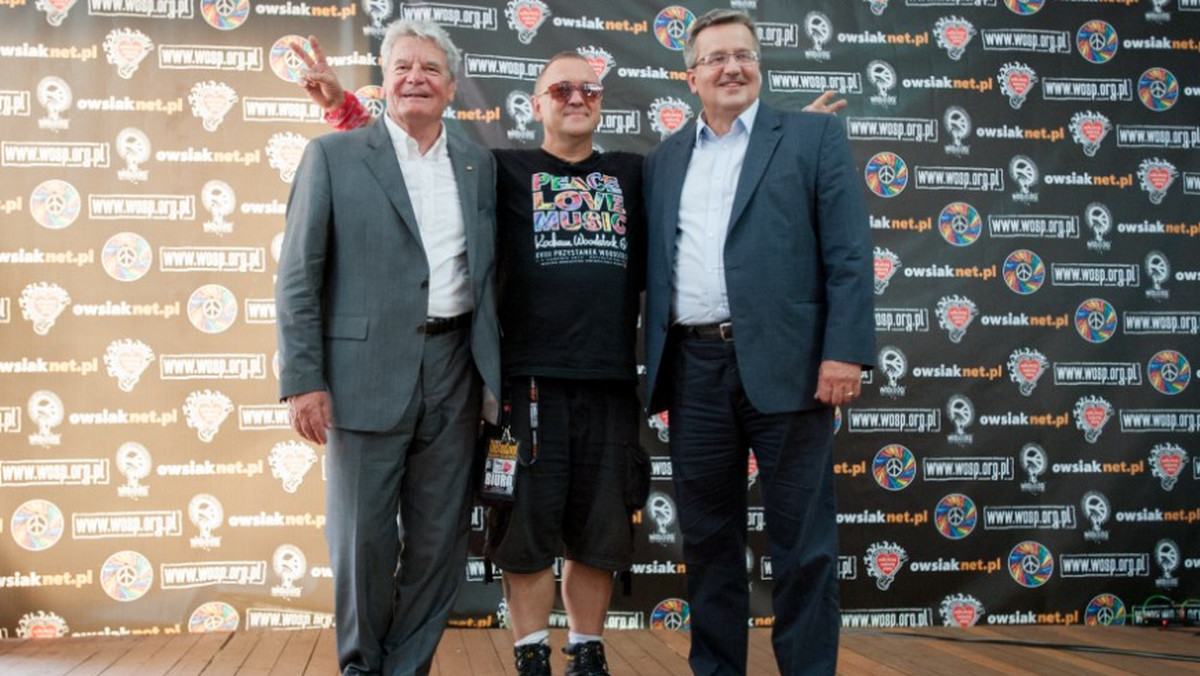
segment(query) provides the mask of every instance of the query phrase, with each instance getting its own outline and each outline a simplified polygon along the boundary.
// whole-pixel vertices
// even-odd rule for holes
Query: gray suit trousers
[[[384,433],[365,433],[336,428],[337,410],[327,449],[327,539],[334,576],[339,665],[344,675],[406,676],[429,673],[433,657],[464,576],[468,531],[473,450],[480,408],[481,381],[471,357],[468,331],[462,330],[426,338],[420,374],[412,401],[396,403],[406,408],[398,426]]]

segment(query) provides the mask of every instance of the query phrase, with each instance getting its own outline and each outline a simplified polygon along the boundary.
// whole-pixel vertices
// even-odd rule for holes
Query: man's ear
[[[543,97],[534,95],[530,97],[533,116],[535,121],[539,122],[543,122],[542,107],[541,109]]]

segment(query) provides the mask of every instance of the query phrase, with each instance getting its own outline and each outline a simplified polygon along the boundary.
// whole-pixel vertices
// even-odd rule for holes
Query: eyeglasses
[[[709,54],[696,60],[694,65],[699,66],[723,67],[732,60],[739,66],[746,66],[759,62],[759,54],[753,51],[745,50],[731,53],[720,52]]]
[[[548,95],[554,100],[564,104],[570,101],[576,90],[580,93],[585,102],[594,102],[602,96],[604,89],[603,85],[596,83],[582,83],[578,84],[562,81],[547,86],[546,90],[535,96]]]

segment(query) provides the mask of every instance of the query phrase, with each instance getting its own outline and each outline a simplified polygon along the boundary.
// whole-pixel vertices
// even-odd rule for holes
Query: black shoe
[[[590,642],[570,644],[562,649],[566,656],[566,676],[609,676],[603,644],[599,641],[588,641]]]
[[[516,667],[519,676],[551,676],[550,658],[551,654],[550,646],[546,643],[540,643],[521,646],[514,646],[514,651]]]

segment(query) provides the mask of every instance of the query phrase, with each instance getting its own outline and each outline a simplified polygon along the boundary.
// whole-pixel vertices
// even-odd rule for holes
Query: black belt
[[[721,322],[721,323],[701,325],[678,325],[678,329],[683,338],[687,338],[703,340],[718,340],[729,342],[733,340],[734,333],[731,321]]]
[[[440,317],[431,317],[427,318],[426,323],[418,328],[419,332],[423,333],[430,336],[452,332],[466,327],[470,325],[472,313],[469,312],[453,317],[444,318]]]

